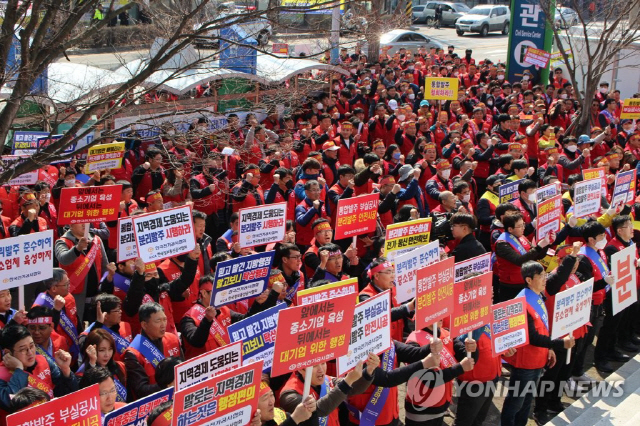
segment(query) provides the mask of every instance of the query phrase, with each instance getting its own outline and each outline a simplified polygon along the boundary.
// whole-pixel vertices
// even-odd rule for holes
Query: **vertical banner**
[[[446,259],[432,264],[417,271],[417,287],[415,321],[417,330],[432,326],[434,323],[451,315],[454,309],[454,258],[451,257]]]
[[[274,355],[274,351],[276,330],[279,312],[287,307],[287,303],[279,303],[273,307],[228,326],[228,333],[232,342],[242,342],[242,351],[245,364],[249,362],[263,361],[263,373],[270,373]]]
[[[133,227],[136,239],[137,249],[141,259],[146,263],[150,263],[191,252],[195,247],[195,237],[191,209],[189,205],[133,217]]]
[[[528,325],[526,309],[526,301],[524,297],[519,297],[492,306],[491,313],[491,330],[492,352],[494,357],[501,355],[512,348],[516,348],[527,345],[529,341],[528,334]]]
[[[346,355],[348,352],[357,294],[350,294],[331,299],[285,309],[279,312],[278,322],[279,326],[276,330],[276,338],[271,375],[273,377],[292,372]]]
[[[636,260],[637,246],[634,244],[616,253],[611,256],[611,268],[615,281],[611,289],[613,313],[615,315],[628,307],[638,300],[637,288],[637,267]]]
[[[429,243],[432,220],[431,218],[425,218],[398,223],[389,225],[386,230],[385,247],[384,253],[388,260],[392,261],[398,256],[408,252],[418,247]]]
[[[6,419],[6,426],[29,426],[33,425],[54,426],[72,426],[76,425],[89,426],[99,426],[101,423],[101,414],[99,390],[99,385],[95,384],[91,386],[45,403],[28,408],[10,415]]]
[[[358,294],[358,278],[350,278],[348,279],[324,285],[298,291],[297,296],[297,305],[304,305],[320,301],[327,300],[337,297],[350,294]]]
[[[133,229],[133,221],[129,216],[124,218],[119,218],[117,228],[117,238],[118,242],[117,251],[117,260],[119,263],[131,259],[139,257],[134,230]]]
[[[540,241],[551,232],[556,232],[560,229],[561,223],[561,217],[563,212],[562,199],[561,195],[557,195],[553,197],[541,202],[537,204],[538,210],[536,232],[536,240]]]
[[[351,198],[339,200],[337,206],[337,221],[334,239],[338,240],[364,234],[375,232],[377,221],[377,213],[379,202],[379,193],[373,193]]]
[[[242,300],[257,296],[265,290],[268,286],[270,272],[273,261],[275,255],[274,251],[263,252],[228,260],[217,264],[214,280],[214,284],[210,304],[212,306],[219,307]]]
[[[619,205],[625,204],[632,205],[634,202],[637,183],[637,169],[624,172],[618,172],[616,175],[614,191],[613,192],[611,206],[616,207]]]
[[[455,263],[455,277],[454,279],[456,283],[465,280],[472,274],[485,273],[489,271],[491,267],[491,253],[487,253],[461,262]]]
[[[235,342],[213,350],[206,353],[190,359],[175,366],[174,371],[174,387],[176,392],[180,391],[188,387],[206,380],[212,377],[234,370],[243,364],[242,347],[242,342]]]
[[[556,294],[552,319],[551,336],[551,340],[563,337],[589,322],[594,281],[592,277],[591,279],[564,291]]]
[[[593,179],[588,181],[576,182],[574,186],[574,215],[578,218],[584,217],[593,214],[599,214],[601,206],[601,184],[600,179]]]
[[[454,305],[450,330],[451,336],[456,337],[473,331],[485,325],[490,323],[491,319],[490,309],[492,304],[492,280],[493,274],[491,271],[484,274],[467,279],[454,285]]]
[[[390,290],[386,290],[358,304],[355,309],[349,347],[347,354],[338,358],[337,367],[338,375],[341,376],[354,368],[359,361],[364,361],[368,358],[368,353],[372,352],[378,355],[390,348],[392,344],[391,337],[391,326],[390,308],[391,310]]]
[[[157,406],[165,402],[172,400],[174,391],[174,387],[170,387],[143,398],[139,399],[109,413],[105,415],[102,426],[131,426],[146,425],[146,419],[152,410]]]
[[[500,204],[505,203],[511,202],[519,197],[518,188],[519,184],[523,182],[524,178],[516,181],[503,183],[499,188],[499,199]]]
[[[281,242],[284,238],[286,230],[286,202],[239,209],[238,241],[242,248],[252,247]]]
[[[420,269],[425,267],[439,260],[440,256],[439,241],[437,240],[428,244],[396,257],[394,264],[395,273],[396,295],[396,303],[402,303],[416,297],[416,272]]]
[[[249,424],[253,415],[256,411],[259,397],[259,390],[262,374],[262,362],[257,362],[240,367],[227,373],[212,377],[204,381],[174,393],[173,413],[171,426],[195,426],[206,425],[244,426]]]

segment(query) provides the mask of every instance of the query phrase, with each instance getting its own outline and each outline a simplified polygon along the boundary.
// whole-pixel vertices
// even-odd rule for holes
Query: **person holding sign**
[[[587,244],[580,248],[581,259],[577,272],[583,281],[594,277],[593,306],[597,307],[603,305],[600,309],[604,309],[606,315],[599,333],[594,353],[594,362],[598,371],[610,372],[615,369],[607,362],[611,360],[621,362],[629,360],[629,356],[615,349],[618,320],[613,314],[611,296],[606,296],[614,282],[614,277],[609,268],[604,250],[607,245],[607,237],[606,230],[603,225],[596,221],[590,221],[581,227],[583,237]],[[590,346],[593,340],[593,336],[587,336],[586,346]]]
[[[509,380],[508,393],[503,406],[501,416],[501,426],[526,426],[534,394],[533,388],[545,366],[553,367],[556,363],[556,355],[553,349],[571,349],[575,344],[574,336],[569,335],[561,339],[550,340],[550,334],[548,313],[542,297],[542,293],[546,286],[547,277],[542,265],[534,261],[528,261],[522,265],[521,275],[526,284],[525,288],[518,293],[517,297],[525,296],[526,303],[529,341],[528,345],[518,348],[514,356],[505,358],[513,368]]]
[[[503,222],[505,230],[498,239],[495,246],[496,261],[495,270],[498,276],[500,285],[498,301],[500,302],[513,299],[522,291],[525,286],[525,281],[520,272],[521,266],[526,262],[532,260],[539,260],[546,256],[546,249],[555,238],[555,233],[550,233],[541,241],[536,246],[532,247],[528,240],[524,236],[525,224],[521,213],[510,215],[504,215]]]
[[[431,326],[426,328],[412,332],[408,337],[406,343],[422,347],[442,340],[442,349],[439,354],[440,362],[435,378],[430,377],[424,373],[417,379],[412,377],[407,384],[407,395],[405,400],[406,426],[441,425],[448,408],[452,401],[453,391],[453,379],[474,368],[474,364],[478,357],[476,351],[477,345],[475,340],[468,338],[464,341],[451,338],[448,330],[442,328],[442,320],[439,320],[437,329],[438,335],[434,337]],[[473,353],[473,357],[466,357],[469,352]],[[437,388],[444,385],[444,391]]]
[[[134,399],[150,395],[161,390],[155,379],[155,370],[159,362],[170,356],[182,356],[179,338],[174,333],[167,333],[167,317],[162,306],[154,302],[141,304],[138,315],[142,329],[141,333],[136,336],[125,352],[124,361],[128,377],[127,384],[128,390]]]
[[[63,396],[78,390],[78,383],[76,377],[72,372],[70,366],[72,358],[66,351],[58,350],[54,355],[54,360],[50,361],[37,353],[35,344],[27,328],[21,325],[11,325],[2,331],[2,347],[4,352],[0,369],[0,409],[7,411],[11,401],[11,395],[28,386],[34,388],[40,389],[46,392],[50,398],[54,396]]]
[[[536,206],[536,192],[537,186],[535,182],[525,178],[518,186],[518,191],[519,197],[511,203],[518,208],[523,218],[525,225],[524,235],[532,242],[535,235],[537,211]]]

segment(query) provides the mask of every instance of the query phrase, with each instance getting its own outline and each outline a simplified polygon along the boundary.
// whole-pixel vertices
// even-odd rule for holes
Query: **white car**
[[[255,12],[255,7],[248,8],[237,6],[232,3],[222,3],[218,9],[218,14],[210,19],[211,21],[224,18],[229,16],[229,25],[233,25],[235,21],[239,27],[243,29],[246,34],[256,40],[259,46],[265,46],[268,42],[273,33],[272,27],[268,19],[266,19],[266,15],[256,15],[254,19],[244,21],[242,14]],[[215,49],[219,48],[219,29],[212,29],[205,32],[206,38],[196,38],[193,43],[199,47],[210,47]],[[194,31],[200,29],[205,23],[194,24]]]
[[[505,35],[509,34],[510,16],[510,11],[507,6],[495,5],[479,5],[472,8],[468,13],[457,20],[455,25],[458,36],[462,36],[466,32],[471,32],[478,33],[485,38],[489,32],[498,31]]]
[[[565,29],[569,28],[578,24],[579,18],[578,13],[574,10],[570,8],[566,7],[557,7],[555,12],[555,16],[554,21],[556,28]]]
[[[388,52],[391,55],[403,48],[415,53],[422,47],[427,49],[434,48],[439,48],[443,49],[447,46],[445,43],[417,32],[408,30],[396,29],[382,35],[380,39],[380,48],[386,47],[390,48]]]

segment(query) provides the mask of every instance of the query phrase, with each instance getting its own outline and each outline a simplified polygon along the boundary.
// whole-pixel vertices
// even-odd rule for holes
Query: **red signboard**
[[[104,222],[117,220],[118,216],[122,190],[122,185],[109,185],[105,186],[100,186],[65,188],[61,189],[60,204],[60,211],[58,215],[58,225],[78,224]]]
[[[337,207],[337,222],[335,232],[335,239],[338,240],[376,231],[377,215],[379,200],[379,194],[374,193],[346,199],[339,199]]]
[[[453,297],[454,275],[455,260],[452,256],[446,259],[432,264],[417,271],[416,292],[416,311],[415,316],[416,330],[431,326],[438,321],[452,315],[454,301]]]
[[[473,277],[455,284],[454,287],[454,306],[450,330],[451,336],[456,337],[473,331],[491,322],[491,317],[490,310],[492,302],[492,271]]]
[[[550,53],[543,50],[532,47],[529,47],[527,50],[523,59],[523,62],[531,64],[536,66],[540,68],[546,68],[549,62],[551,57]]]
[[[279,312],[274,354],[271,376],[274,377],[318,364],[347,354],[349,346],[355,306],[357,295],[352,293],[342,296],[305,305],[288,308]]]
[[[45,403],[18,412],[10,415],[6,419],[6,426],[13,426],[38,425],[47,426],[71,426],[75,425],[88,426],[101,426],[101,412],[99,392],[99,385],[96,384],[91,386]]]
[[[491,329],[492,352],[494,357],[498,356],[506,352],[510,349],[527,345],[529,341],[528,336],[528,332],[526,302],[524,297],[518,297],[518,298],[493,305],[491,311]]]
[[[248,425],[257,408],[260,384],[262,377],[262,360],[239,367],[230,372],[212,377],[204,381],[186,388],[175,393],[171,426],[185,425],[196,426],[204,424],[235,425],[241,426]]]

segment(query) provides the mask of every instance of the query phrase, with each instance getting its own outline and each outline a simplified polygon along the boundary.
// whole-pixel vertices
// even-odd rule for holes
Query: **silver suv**
[[[507,6],[497,5],[479,5],[472,8],[468,13],[457,20],[455,25],[457,34],[461,36],[466,32],[472,32],[479,33],[484,37],[491,31],[499,31],[505,35],[509,33],[510,15],[510,11]]]
[[[441,1],[427,1],[424,7],[422,18],[427,25],[432,26],[435,22],[435,10],[438,4],[442,5],[442,25],[447,25],[454,26],[457,19],[469,12],[469,7],[462,3],[458,3]]]

